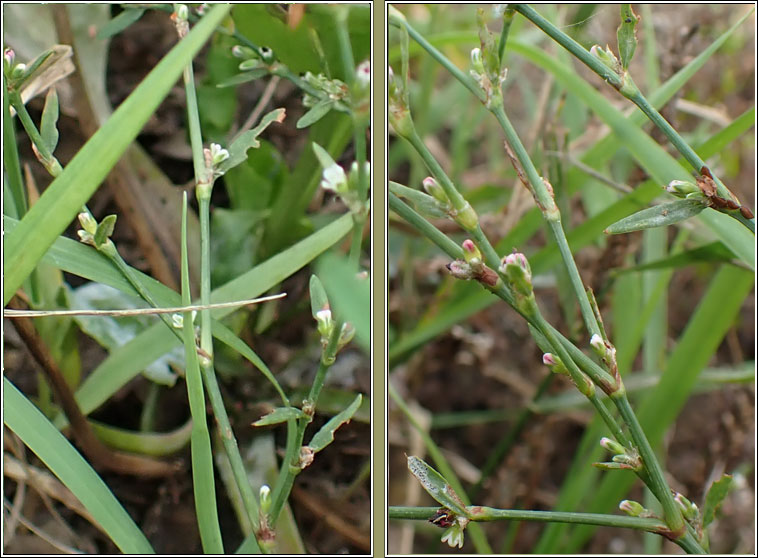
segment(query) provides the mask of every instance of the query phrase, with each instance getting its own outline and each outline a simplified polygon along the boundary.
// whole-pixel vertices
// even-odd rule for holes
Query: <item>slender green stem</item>
[[[193,484],[195,499],[196,513],[204,551],[208,553],[223,553],[223,547],[218,519],[211,445],[207,423],[202,378],[199,370],[191,312],[184,312],[184,325],[182,329],[186,360],[185,375],[191,414],[193,418],[191,441]],[[186,221],[187,203],[185,194],[183,203],[182,224],[182,301],[185,306],[191,305],[186,238]]]
[[[345,79],[348,86],[352,86],[355,78],[355,65],[352,47],[350,40],[347,22],[349,15],[350,5],[343,5],[341,6],[336,6],[336,31]]]
[[[635,85],[628,73],[622,77],[612,69],[607,66],[583,47],[546,19],[529,6],[524,4],[514,4],[513,8],[531,21],[548,35],[596,73],[628,99],[638,106],[643,113],[663,132],[672,144],[699,175],[703,167],[708,168],[706,164],[646,99]],[[739,221],[755,234],[755,219],[747,219],[739,213],[731,212],[727,214]],[[715,175],[714,179],[719,195],[724,198],[736,201],[735,197]]]
[[[484,94],[471,78],[456,66],[441,52],[428,41],[406,21],[402,15],[393,17],[392,9],[390,6],[390,12],[389,23],[397,26],[401,26],[405,28],[410,36],[450,73],[476,96],[481,101],[485,100]],[[395,10],[396,13],[400,13]]]
[[[501,103],[494,103],[491,109],[504,131],[508,142],[524,170],[535,197],[545,218],[550,224],[550,229],[558,245],[574,289],[589,335],[600,334],[600,329],[591,308],[579,273],[570,251],[564,232],[560,224],[560,214],[551,195],[536,170],[529,156],[505,113]],[[462,209],[465,201],[423,143],[413,127],[411,132],[406,138],[419,153],[427,166],[435,176],[447,194],[456,210]],[[485,98],[484,93],[464,74],[405,21],[399,19],[413,38],[464,85],[472,91],[480,101],[484,102]]]
[[[155,301],[148,288],[134,272],[134,271],[123,259],[114,244],[110,240],[110,247],[106,246],[100,251],[106,255],[116,266],[122,274],[136,290],[142,299],[146,301],[152,308],[160,308],[160,305]],[[184,341],[182,335],[174,326],[168,314],[162,313],[157,315],[180,341]]]
[[[629,448],[632,447],[630,441],[616,420],[605,405],[595,393],[589,400],[613,435],[619,443]]]
[[[684,530],[685,522],[679,507],[673,499],[672,492],[665,479],[663,472],[654,452],[631,407],[625,393],[621,393],[617,396],[612,396],[613,400],[628,428],[637,449],[642,459],[643,465],[649,474],[650,482],[648,486],[662,505],[666,522],[670,530],[675,533]]]
[[[654,532],[666,529],[666,525],[658,519],[606,514],[564,512],[499,509],[481,506],[468,506],[467,509],[470,513],[470,520],[480,522],[505,520],[524,521],[551,522],[596,525],[610,527],[619,527]],[[389,506],[388,518],[393,519],[428,520],[439,508],[429,507],[411,507]]]
[[[552,195],[539,175],[526,150],[501,105],[495,105],[492,111],[504,131],[507,141],[525,172],[528,181],[538,205],[548,223],[551,233],[557,244],[582,314],[587,329],[590,335],[601,334],[600,328],[593,312],[583,283],[566,238],[561,222],[560,212],[555,204]]]
[[[19,220],[24,216],[28,208],[28,205],[24,188],[16,139],[14,122],[10,114],[10,95],[6,94],[3,97],[3,159],[7,174],[7,180],[17,214],[16,216]],[[7,87],[3,76],[3,90],[7,92]]]
[[[318,369],[307,398],[303,403],[303,408],[309,408],[313,411],[297,421],[296,434],[292,437],[288,436],[287,452],[282,464],[282,468],[272,496],[272,503],[269,515],[271,524],[275,525],[280,512],[290,493],[296,476],[302,470],[300,464],[300,449],[303,445],[304,434],[308,424],[312,421],[313,414],[328,371],[335,359],[343,323],[337,320],[322,355]],[[290,421],[287,428],[291,428]]]
[[[209,308],[201,310],[200,368],[225,452],[229,460],[234,478],[249,519],[254,528],[256,540],[259,525],[258,504],[252,490],[224,403],[215,373],[213,361],[213,338],[211,314]],[[185,90],[187,99],[188,121],[193,157],[199,213],[201,249],[200,284],[200,297],[202,305],[207,306],[210,302],[211,281],[210,242],[210,201],[213,185],[212,169],[207,168],[204,153],[192,63],[185,68],[184,74]],[[264,548],[258,541],[251,541]]]
[[[439,247],[442,251],[446,253],[453,259],[464,259],[463,251],[461,247],[438,229],[422,216],[391,192],[388,192],[388,206],[392,210],[409,224],[415,228],[424,236]]]
[[[416,131],[413,126],[409,135],[404,137],[422,158],[427,167],[438,181],[449,199],[454,209],[457,211],[464,209],[468,204],[451,180],[444,171]]]
[[[63,170],[60,164],[50,151],[28,112],[18,92],[8,92],[9,101],[15,110],[27,134],[30,138],[39,155],[42,163],[48,171],[53,177],[57,177]]]
[[[503,14],[503,24],[498,44],[498,59],[502,68],[505,50],[510,29],[515,11],[509,4]]]

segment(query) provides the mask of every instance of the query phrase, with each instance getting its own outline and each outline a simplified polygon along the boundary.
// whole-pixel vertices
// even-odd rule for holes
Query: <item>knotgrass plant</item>
[[[515,445],[540,401],[523,410],[489,456],[470,492],[459,482],[455,470],[405,400],[396,372],[390,377],[389,395],[419,433],[438,471],[413,454],[407,458],[408,469],[441,508],[390,506],[390,519],[427,519],[445,530],[441,541],[462,548],[467,530],[478,553],[491,553],[492,546],[477,522],[507,519],[551,523],[532,550],[542,553],[577,552],[597,525],[623,527],[662,535],[692,554],[708,551],[708,527],[732,478],[727,475],[705,488],[703,511],[673,488],[655,449],[693,389],[699,373],[716,350],[754,284],[754,221],[751,211],[716,177],[718,162],[704,163],[754,124],[753,108],[693,150],[655,109],[677,92],[750,14],[745,15],[701,54],[647,97],[634,84],[629,64],[637,46],[636,27],[639,20],[628,5],[622,6],[618,37],[619,61],[611,49],[585,48],[528,5],[498,6],[494,16],[502,23],[499,38],[488,29],[489,10],[477,12],[478,44],[470,53],[470,73],[462,71],[459,45],[477,43],[474,31],[449,32],[439,24],[448,21],[446,8],[432,8],[424,32],[391,5],[388,14],[390,26],[389,123],[399,140],[390,149],[390,174],[407,158],[410,164],[408,184],[389,182],[389,208],[452,259],[445,265],[453,280],[479,282],[480,291],[444,284],[427,317],[414,328],[395,335],[389,349],[390,364],[399,365],[426,342],[500,298],[523,318],[552,375],[566,375],[601,419],[587,429],[554,511],[498,509],[472,504],[493,481],[489,478]],[[549,111],[577,136],[586,123],[571,112],[594,112],[611,130],[590,139],[582,154],[566,157],[582,162],[569,171],[558,161],[555,146],[566,142],[555,130],[527,149],[510,120],[514,88],[529,97],[528,69],[510,53],[522,56],[544,71],[537,115]],[[602,233],[622,233],[645,229],[645,263],[630,270],[657,269],[655,273],[619,275],[616,280],[613,310],[612,335],[608,336],[594,293],[583,282],[575,255],[582,246],[604,242]],[[673,352],[667,353],[659,337],[666,337],[665,295],[674,269],[691,264],[715,236],[717,246],[729,249],[729,258],[722,260]],[[523,15],[642,110],[627,116],[574,70],[571,57],[555,49],[552,55],[535,45],[536,36],[519,15]],[[485,160],[492,168],[488,177],[499,182],[506,168],[497,161],[510,161],[517,180],[535,201],[535,210],[519,210],[519,196],[494,187],[463,190],[465,165]],[[662,371],[657,385],[631,406],[625,380],[644,338],[646,371]],[[563,335],[544,317],[541,288],[547,271],[554,271],[565,319],[572,329]],[[650,178],[633,189],[605,177],[605,166],[611,159],[629,169],[633,160]],[[680,164],[639,127],[649,118],[683,156]],[[450,153],[430,137],[446,120],[445,107],[454,106]],[[497,244],[484,231],[496,229],[487,213],[517,214]],[[519,252],[540,229],[540,220],[546,224],[548,245],[528,257]],[[594,465],[607,473],[601,482],[588,466],[589,446],[612,453],[613,458]],[[644,505],[626,499],[633,477],[633,471],[651,496]],[[681,225],[696,216],[711,232],[685,245],[690,228]],[[580,195],[588,219],[571,229],[574,194]],[[662,188],[682,199],[628,215],[658,198]],[[658,226],[682,227],[670,249]],[[474,123],[485,122],[489,112],[497,124],[476,139]],[[454,238],[442,220],[451,219],[466,236]],[[622,195],[600,189],[587,178],[601,178]],[[415,55],[421,83],[413,82],[410,56]],[[435,64],[441,66],[454,80],[437,81]],[[655,41],[650,25],[645,34],[645,48]],[[471,11],[453,7],[458,21]],[[536,128],[545,128],[548,118],[537,118]],[[549,380],[540,384],[536,398],[546,390]],[[608,514],[613,505],[628,515]],[[466,142],[475,142],[480,149],[467,151]],[[465,109],[479,101],[485,110]],[[448,378],[464,383],[454,371]],[[616,154],[622,147],[632,158]],[[503,552],[510,552],[510,535]],[[581,525],[568,533],[568,524]],[[582,322],[583,334],[573,323]]]
[[[40,407],[49,411],[50,419],[4,377],[4,422],[76,496],[118,548],[127,553],[153,553],[153,547],[93,468],[160,477],[179,473],[178,464],[161,458],[189,443],[196,515],[203,551],[224,553],[216,485],[215,460],[245,539],[238,552],[305,551],[287,505],[295,478],[334,438],[335,431],[358,413],[364,397],[353,394],[315,434],[308,428],[318,409],[327,374],[338,353],[357,333],[358,346],[368,352],[368,273],[363,269],[363,231],[369,208],[368,195],[369,174],[365,138],[368,121],[368,62],[362,62],[356,71],[354,49],[360,57],[368,54],[367,35],[351,30],[351,22],[368,16],[368,6],[320,7],[300,32],[310,28],[310,40],[319,41],[318,18],[334,17],[339,41],[327,44],[312,69],[324,68],[328,75],[307,72],[301,79],[283,61],[298,62],[296,55],[257,45],[238,31],[228,32],[229,25],[244,28],[251,16],[242,6],[229,21],[230,5],[217,5],[199,15],[178,4],[171,13],[180,41],[64,168],[56,159],[58,102],[53,88],[47,97],[39,131],[24,105],[23,90],[57,56],[53,48],[26,67],[7,49],[4,70],[4,156],[7,178],[5,268],[4,303],[19,307],[15,294],[37,308],[53,301],[40,290],[43,270],[64,271],[142,299],[154,309],[163,322],[143,325],[131,340],[111,349],[107,358],[72,393],[60,376],[72,359],[65,354],[56,354],[31,331],[22,335],[53,385],[65,413],[59,411],[39,390]],[[245,59],[235,78],[222,86],[237,85],[249,80],[248,68],[258,68],[257,78],[288,79],[303,90],[307,111],[296,126],[303,130],[325,117],[354,132],[356,161],[348,174],[336,163],[347,146],[347,140],[330,141],[323,128],[307,142],[301,174],[342,200],[349,210],[342,216],[305,214],[313,189],[298,195],[301,213],[292,210],[284,221],[307,220],[307,225],[260,246],[260,259],[252,266],[212,290],[213,266],[226,263],[211,255],[213,223],[211,197],[215,181],[229,173],[226,189],[262,188],[251,176],[231,176],[236,167],[259,173],[253,154],[262,145],[260,137],[267,127],[285,120],[285,109],[276,109],[253,120],[230,139],[221,139],[228,147],[203,142],[212,134],[193,72],[192,58],[215,32],[211,51],[235,47],[234,54]],[[117,222],[114,214],[98,222],[84,205],[181,74],[184,81],[200,229],[199,304],[192,304],[189,269],[188,206],[185,193],[181,213],[181,294],[126,264],[112,238]],[[352,230],[349,257],[334,249],[317,268],[324,272],[325,285],[313,274],[310,283],[310,305],[322,343],[317,373],[302,405],[287,394],[266,364],[241,337],[240,328],[220,321],[237,307],[274,288],[339,243]],[[218,379],[213,337],[259,370],[281,399],[281,405],[252,425],[258,427],[287,423],[286,444],[279,470],[269,478],[246,466]],[[163,435],[149,432],[159,395],[154,388],[141,417],[145,432],[130,432],[94,423],[85,418],[149,365],[181,343],[184,348],[184,371],[191,419],[174,433]],[[13,106],[41,164],[55,180],[28,208],[10,110]],[[138,20],[147,8],[128,7],[100,31],[105,35],[116,33]],[[43,312],[15,312],[15,319],[64,320],[72,313],[47,309]],[[98,436],[120,450],[88,463],[91,448],[102,448]],[[81,244],[59,235],[77,215]],[[337,56],[342,60],[341,80],[329,76],[326,58]],[[70,426],[86,457],[79,454],[58,430]],[[206,395],[216,428],[207,425]],[[354,296],[341,297],[341,288],[354,290]],[[271,199],[256,200],[261,207],[276,203]],[[113,315],[136,315],[118,308]],[[201,313],[197,333],[194,308]],[[327,140],[327,150],[314,142]],[[353,324],[344,318],[361,317]]]

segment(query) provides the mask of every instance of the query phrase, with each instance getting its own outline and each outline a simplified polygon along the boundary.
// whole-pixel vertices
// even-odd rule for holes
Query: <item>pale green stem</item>
[[[682,155],[692,167],[699,176],[703,167],[708,168],[706,164],[647,100],[633,82],[628,73],[622,77],[595,57],[587,50],[526,4],[514,4],[513,8],[532,22],[616,89],[624,96],[638,106],[643,113],[663,132],[671,143]],[[721,197],[734,200],[734,196],[718,178],[713,176],[718,192]],[[755,219],[747,219],[739,213],[730,212],[729,214],[755,233]]]
[[[556,242],[565,265],[587,329],[590,335],[600,335],[601,331],[591,307],[587,294],[561,224],[561,216],[552,196],[536,169],[501,105],[496,105],[492,111],[504,131],[507,140],[523,169],[543,216],[548,223],[552,235]]]
[[[47,147],[38,130],[27,111],[23,102],[20,96],[17,92],[8,92],[8,96],[11,104],[15,110],[25,130],[38,152],[46,169],[54,177],[60,175],[63,170],[60,164]]]
[[[685,523],[681,510],[673,499],[672,492],[666,481],[661,467],[649,442],[630,405],[625,392],[620,392],[611,396],[628,428],[636,447],[642,459],[643,465],[649,475],[650,482],[648,486],[662,505],[666,522],[671,531],[675,533],[684,529]]]
[[[201,312],[200,367],[219,433],[225,451],[229,460],[232,471],[249,519],[256,531],[259,527],[258,504],[249,482],[247,475],[216,378],[213,362],[213,342],[211,312],[206,307]],[[193,157],[199,213],[201,249],[201,275],[200,282],[201,304],[207,306],[210,302],[211,279],[210,242],[210,227],[209,223],[210,201],[213,185],[212,169],[206,167],[192,65],[190,62],[184,72],[185,89],[187,99],[188,121]]]
[[[269,515],[271,524],[275,525],[282,507],[289,497],[295,478],[300,472],[300,449],[303,445],[303,440],[307,426],[312,420],[312,415],[297,420],[297,429],[294,437],[288,437],[287,453],[283,461],[281,470],[272,497],[272,503]],[[328,371],[335,359],[343,323],[340,321],[336,321],[326,346],[323,350],[319,366],[307,399],[303,402],[303,406],[311,408],[315,411],[317,402]],[[289,422],[288,429],[293,428]],[[289,443],[292,438],[293,442]]]

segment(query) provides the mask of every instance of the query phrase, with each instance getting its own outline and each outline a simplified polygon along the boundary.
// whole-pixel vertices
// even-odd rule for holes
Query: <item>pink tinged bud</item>
[[[525,270],[530,270],[529,266],[528,261],[525,256],[521,253],[513,253],[507,255],[504,260],[506,265],[511,264],[520,265],[518,266]]]
[[[549,368],[552,373],[564,375],[569,376],[568,370],[562,361],[559,357],[551,353],[545,353],[543,356],[543,363]]]
[[[455,260],[449,263],[446,267],[452,276],[458,279],[464,280],[468,280],[472,279],[474,275],[470,265],[464,261],[460,260]]]
[[[449,204],[449,200],[447,196],[442,188],[436,180],[432,177],[426,177],[422,182],[424,190],[438,201],[446,206],[450,205]]]
[[[4,51],[4,62],[7,67],[12,67],[15,61],[15,54],[14,50],[10,48],[6,48]]]
[[[481,253],[475,243],[471,239],[466,239],[462,244],[464,255],[466,262],[473,266],[479,266],[482,262],[482,257]]]
[[[514,253],[505,256],[499,269],[509,279],[510,288],[521,295],[528,297],[532,295],[532,279],[531,270],[527,258],[521,253]]]

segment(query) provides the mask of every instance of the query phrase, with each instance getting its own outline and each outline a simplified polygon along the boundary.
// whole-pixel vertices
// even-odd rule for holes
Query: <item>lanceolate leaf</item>
[[[316,104],[297,121],[296,128],[301,129],[307,127],[321,119],[324,116],[334,107],[335,102],[332,100],[327,98],[320,101]]]
[[[623,4],[621,7],[621,16],[622,20],[617,32],[618,47],[621,60],[622,67],[625,71],[630,63],[634,54],[637,45],[636,28],[639,18],[634,13],[630,4]]]
[[[252,424],[255,426],[264,426],[282,423],[289,420],[302,418],[304,415],[303,411],[294,407],[278,407],[271,412],[265,415],[260,419]]]
[[[57,123],[59,115],[59,105],[57,93],[55,88],[51,87],[48,91],[41,119],[40,133],[47,149],[53,154],[58,142],[59,136],[57,128]]]
[[[138,8],[136,9],[126,9],[111,20],[98,31],[97,36],[98,39],[106,39],[115,35],[121,32],[140,19],[146,10],[142,8]]]
[[[219,167],[219,170],[224,172],[242,163],[247,158],[247,150],[251,148],[257,148],[260,144],[257,138],[273,121],[282,122],[285,116],[285,109],[279,108],[270,112],[264,116],[258,126],[240,135],[231,145],[228,150],[230,155]]]
[[[609,226],[604,232],[611,234],[621,234],[651,228],[671,225],[695,216],[707,208],[701,200],[691,199],[684,199],[648,208],[633,214]]]
[[[731,475],[725,474],[718,480],[713,483],[708,491],[705,499],[705,503],[703,511],[703,528],[707,527],[714,519],[717,511],[730,490],[733,479]]]
[[[409,469],[430,495],[443,506],[449,509],[459,515],[466,517],[467,513],[463,502],[442,475],[418,457],[412,456],[408,456],[407,460]]]
[[[314,453],[322,450],[334,440],[334,432],[343,424],[350,421],[360,406],[362,399],[362,395],[358,394],[354,401],[344,410],[332,418],[315,434],[308,445],[312,449]]]
[[[214,31],[229,9],[229,5],[215,5],[193,29],[153,70],[66,166],[64,170],[45,191],[13,231],[5,236],[5,278],[3,295],[6,304],[59,234],[63,232],[113,167],[173,85],[186,65]]]
[[[242,72],[222,81],[215,86],[218,88],[224,88],[244,83],[258,79],[268,74],[269,72],[267,68],[258,68]]]
[[[389,187],[391,192],[399,197],[407,199],[412,202],[418,212],[424,216],[436,218],[448,217],[441,203],[431,196],[425,193],[389,180]]]

